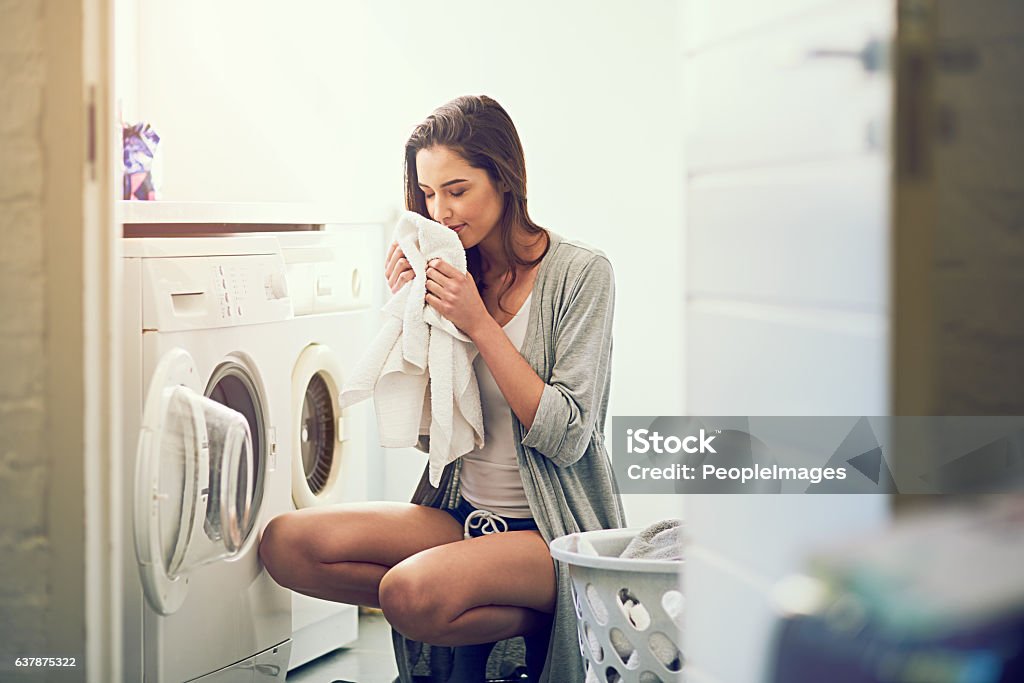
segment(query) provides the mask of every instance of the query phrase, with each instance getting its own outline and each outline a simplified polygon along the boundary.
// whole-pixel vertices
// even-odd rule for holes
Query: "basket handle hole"
[[[602,599],[598,588],[591,583],[587,583],[585,590],[586,599],[595,618],[599,625],[603,625],[607,624],[609,615],[608,608]]]
[[[648,639],[648,644],[651,652],[658,661],[670,672],[677,672],[681,670],[683,663],[683,655],[673,641],[663,633],[659,632],[655,632],[650,635]]]
[[[627,588],[623,588],[618,591],[616,597],[618,606],[629,623],[638,631],[644,631],[651,625],[651,616],[647,609],[633,593]]]
[[[684,599],[682,593],[676,590],[669,590],[664,593],[661,601],[661,605],[666,615],[675,623],[679,626],[682,626]]]
[[[604,659],[604,650],[596,634],[589,624],[584,621],[584,632],[587,646],[591,655],[596,663],[601,663]]]

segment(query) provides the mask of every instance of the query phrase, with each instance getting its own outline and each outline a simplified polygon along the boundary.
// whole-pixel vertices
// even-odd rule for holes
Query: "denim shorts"
[[[453,509],[444,509],[457,521],[464,526],[464,538],[479,537],[487,534],[505,531],[538,530],[538,526],[533,518],[505,518],[485,510],[480,510],[476,508],[465,499],[461,499],[459,505]]]

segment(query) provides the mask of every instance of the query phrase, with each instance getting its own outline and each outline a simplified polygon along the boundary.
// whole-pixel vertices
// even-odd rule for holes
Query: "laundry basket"
[[[681,632],[683,597],[679,590],[683,563],[675,561],[628,559],[618,557],[641,529],[615,529],[577,533],[555,539],[550,543],[550,552],[554,558],[567,564],[572,582],[574,606],[578,621],[578,633],[588,683],[668,683],[682,681],[683,655],[678,646]]]

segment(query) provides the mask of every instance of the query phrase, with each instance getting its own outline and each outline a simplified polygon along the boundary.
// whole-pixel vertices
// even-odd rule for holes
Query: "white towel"
[[[657,522],[646,528],[633,538],[619,556],[622,558],[652,560],[664,560],[683,561],[683,551],[682,522],[678,519],[666,519]]]
[[[393,295],[383,309],[388,315],[386,322],[343,386],[339,400],[342,409],[373,395],[381,445],[392,448],[416,446],[420,434],[429,434],[429,481],[436,487],[447,464],[484,444],[483,417],[479,390],[472,364],[478,351],[470,339],[426,303],[426,263],[438,257],[464,273],[467,267],[465,252],[455,231],[408,210],[400,217],[394,236],[414,272],[414,278]],[[430,400],[425,399],[429,388]]]

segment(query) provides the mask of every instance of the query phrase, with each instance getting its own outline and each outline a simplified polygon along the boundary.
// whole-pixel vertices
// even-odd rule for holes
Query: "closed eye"
[[[460,190],[458,191],[453,191],[449,193],[453,197],[459,197],[463,195],[467,190]],[[435,196],[432,194],[428,194],[424,193],[425,199],[431,199]]]

